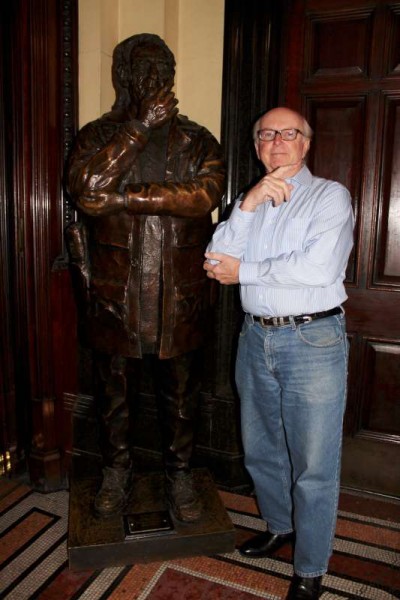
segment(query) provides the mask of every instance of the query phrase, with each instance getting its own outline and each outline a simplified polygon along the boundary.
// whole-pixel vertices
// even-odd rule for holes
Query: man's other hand
[[[206,260],[203,265],[203,267],[207,272],[207,276],[212,279],[215,279],[224,285],[230,285],[239,283],[239,272],[240,260],[234,257],[225,254],[209,252],[205,254]],[[209,261],[216,261],[214,264]]]

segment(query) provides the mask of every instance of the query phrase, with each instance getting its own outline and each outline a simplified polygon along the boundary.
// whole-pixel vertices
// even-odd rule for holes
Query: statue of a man
[[[201,504],[194,488],[190,466],[193,443],[194,421],[200,387],[201,360],[198,353],[204,342],[209,323],[211,300],[209,282],[202,267],[204,250],[212,234],[211,212],[219,205],[225,186],[225,170],[219,144],[209,131],[179,114],[173,91],[175,60],[167,45],[156,34],[133,35],[116,46],[113,57],[113,81],[116,92],[116,100],[111,112],[81,128],[69,162],[68,181],[69,191],[81,215],[80,222],[71,226],[68,235],[72,267],[80,275],[80,307],[84,309],[83,327],[87,344],[93,349],[96,378],[95,396],[101,423],[100,444],[104,463],[102,484],[95,498],[94,509],[99,516],[107,516],[120,512],[124,506],[129,488],[132,465],[127,394],[127,366],[151,354],[161,414],[167,497],[176,518],[192,522],[201,516]]]

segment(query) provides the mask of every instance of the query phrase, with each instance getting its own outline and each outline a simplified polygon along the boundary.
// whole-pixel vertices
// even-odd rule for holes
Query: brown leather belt
[[[254,322],[258,322],[263,327],[269,327],[273,326],[277,327],[291,324],[292,318],[295,324],[300,324],[323,318],[339,314],[343,311],[340,307],[335,307],[335,308],[325,311],[294,316],[292,317],[265,317],[253,316]]]

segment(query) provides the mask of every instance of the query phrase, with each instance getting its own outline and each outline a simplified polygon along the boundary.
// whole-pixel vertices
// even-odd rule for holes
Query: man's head
[[[283,107],[279,107],[271,110],[264,114],[256,123],[253,129],[253,137],[257,156],[266,168],[267,172],[271,172],[280,166],[293,165],[293,175],[298,172],[304,163],[304,159],[309,149],[312,135],[312,129],[302,115],[288,108]]]
[[[114,49],[112,73],[114,87],[116,91],[116,100],[113,108],[125,108],[133,101],[139,101],[144,97],[150,95],[165,86],[172,88],[175,74],[175,58],[163,40],[155,34],[137,34],[119,43]]]

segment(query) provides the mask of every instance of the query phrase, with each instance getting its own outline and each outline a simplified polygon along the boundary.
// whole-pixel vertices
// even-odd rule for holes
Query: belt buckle
[[[285,325],[285,317],[260,317],[260,322],[263,327],[267,327],[272,325],[276,327],[277,327]]]
[[[260,323],[263,328],[268,327],[269,325],[268,320],[269,322],[269,318],[261,317],[260,318]]]
[[[313,321],[313,317],[309,315],[302,315],[302,318],[303,322],[309,322]]]
[[[270,317],[269,320],[272,321],[273,326],[277,327],[284,326],[285,324],[285,317]]]

